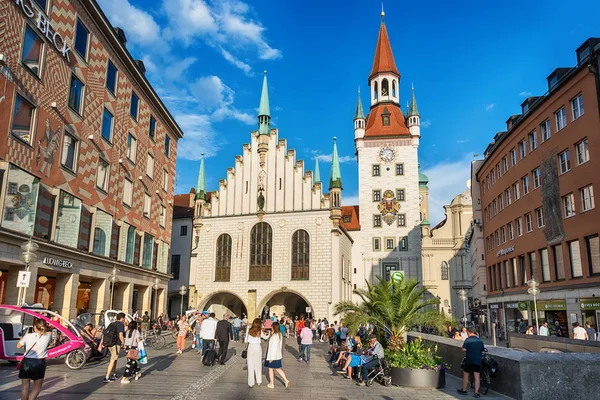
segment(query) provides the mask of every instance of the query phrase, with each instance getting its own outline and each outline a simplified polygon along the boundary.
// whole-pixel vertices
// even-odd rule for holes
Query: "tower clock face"
[[[396,158],[396,153],[394,149],[390,147],[384,147],[382,148],[381,148],[378,155],[380,160],[385,163],[389,163],[393,162]]]

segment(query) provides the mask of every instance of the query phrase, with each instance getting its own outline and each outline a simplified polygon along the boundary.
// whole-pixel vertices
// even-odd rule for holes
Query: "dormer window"
[[[389,96],[389,84],[387,79],[383,79],[382,84],[382,96]]]
[[[387,108],[388,107],[385,107],[381,116],[382,116],[382,122],[383,126],[390,126],[390,115],[391,115]]]

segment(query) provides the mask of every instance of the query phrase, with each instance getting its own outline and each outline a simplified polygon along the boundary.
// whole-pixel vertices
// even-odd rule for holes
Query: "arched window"
[[[373,96],[375,100],[376,99],[378,98],[378,84],[376,80],[374,83],[374,92]]]
[[[106,243],[106,234],[102,229],[97,227],[94,231],[93,253],[100,255],[105,255]]]
[[[382,83],[381,87],[382,86],[381,90],[382,96],[389,96],[389,84],[387,79],[383,79]]]
[[[125,261],[130,264],[133,264],[134,259],[135,237],[135,227],[131,226],[130,226],[127,232],[126,250],[126,254]]]
[[[443,261],[441,265],[441,279],[444,280],[448,280],[449,278],[449,267],[447,262],[445,261]]]
[[[259,281],[262,280],[271,280],[272,246],[272,229],[270,225],[265,222],[260,222],[253,227],[251,231],[249,280]]]
[[[396,81],[394,80],[392,80],[392,97],[396,97]]]
[[[227,234],[223,234],[218,237],[217,241],[216,252],[215,275],[215,281],[230,281],[231,262],[232,240],[231,236]]]
[[[292,237],[292,271],[291,280],[309,280],[310,249],[310,240],[308,232],[304,230],[297,230]]]

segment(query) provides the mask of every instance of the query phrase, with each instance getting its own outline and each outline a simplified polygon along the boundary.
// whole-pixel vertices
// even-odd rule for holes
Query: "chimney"
[[[119,39],[119,40],[123,46],[126,46],[127,40],[124,30],[118,27],[114,27],[114,30],[117,35]]]
[[[142,60],[135,60],[135,62],[138,68],[143,75],[145,75],[146,69],[144,64]]]

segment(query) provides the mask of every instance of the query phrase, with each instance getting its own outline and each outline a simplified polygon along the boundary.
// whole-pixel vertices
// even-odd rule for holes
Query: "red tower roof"
[[[372,70],[369,79],[371,79],[375,74],[383,72],[390,72],[400,76],[399,72],[396,67],[394,59],[385,24],[382,19],[380,27],[374,60]]]
[[[367,118],[366,129],[364,137],[393,137],[411,134],[405,123],[405,118],[399,106],[394,103],[388,102],[386,103],[380,103],[371,108],[370,112]],[[388,124],[384,126],[383,119],[384,114],[390,119]]]

